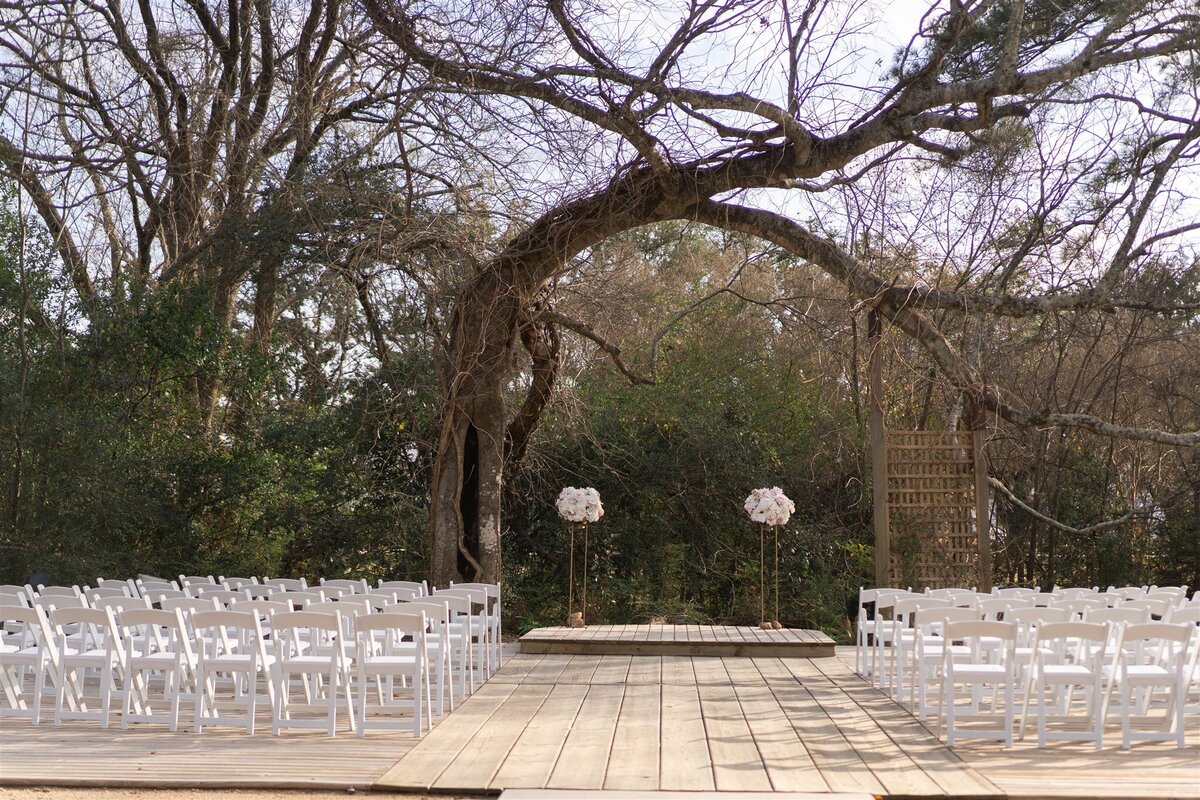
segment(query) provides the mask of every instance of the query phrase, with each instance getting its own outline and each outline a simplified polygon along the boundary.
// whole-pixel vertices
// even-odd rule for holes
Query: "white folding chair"
[[[1010,622],[984,621],[947,621],[944,630],[941,699],[941,718],[945,718],[947,746],[953,747],[957,737],[999,739],[1010,747],[1012,743],[1015,704],[1014,691],[1018,678],[1015,653],[1016,625]],[[1003,727],[996,729],[958,729],[960,719],[1003,719]],[[990,714],[983,714],[981,706],[983,690],[990,687],[992,691],[992,709]],[[970,689],[969,704],[960,707],[957,701],[957,689],[960,685]],[[959,651],[956,647],[966,649],[966,655]]]
[[[909,673],[912,677],[908,705],[916,708],[916,716],[923,721],[936,711],[929,701],[929,687],[931,683],[937,684],[940,693],[941,670],[947,646],[958,656],[967,657],[971,653],[966,647],[953,645],[945,638],[944,627],[948,622],[973,621],[981,619],[979,611],[973,608],[928,607],[916,610],[911,617],[917,633],[912,651],[914,656],[909,668]]]
[[[486,597],[485,616],[489,630],[489,637],[490,646],[488,650],[489,667],[488,672],[489,676],[500,668],[502,627],[502,615],[501,598],[502,588],[500,584],[478,583],[457,583],[451,582],[450,589],[466,589],[482,591]]]
[[[0,627],[14,636],[0,643],[0,687],[7,705],[0,709],[0,716],[29,717],[33,725],[40,724],[42,698],[57,671],[58,655],[45,610],[37,605],[33,607],[13,606],[0,606]],[[26,673],[31,673],[32,689],[26,687]]]
[[[178,728],[179,710],[183,699],[195,700],[195,671],[196,661],[181,610],[131,609],[120,613],[117,622],[125,654],[127,678],[122,707],[122,729],[127,729],[130,723],[166,723],[174,733]],[[162,693],[152,700],[152,686],[161,681]],[[161,701],[167,705],[166,713],[155,713],[154,708]]]
[[[468,675],[470,671],[470,638],[452,625],[453,613],[450,607],[452,603],[469,605],[469,601],[454,597],[443,597],[440,601],[429,598],[400,604],[390,609],[400,613],[423,613],[429,625],[429,631],[426,638],[433,651],[430,671],[436,682],[438,715],[445,713],[447,702],[451,711],[455,709],[456,685],[459,697],[465,698],[468,693]]]
[[[399,729],[410,727],[418,738],[424,733],[426,719],[432,719],[429,689],[429,658],[426,639],[427,621],[422,611],[406,612],[396,611],[362,616],[357,619],[355,662],[357,666],[358,692],[359,736],[365,735],[368,728]],[[397,695],[396,678],[401,679],[400,687],[411,700],[409,704],[412,721],[398,719],[391,713],[401,709],[406,704]],[[369,684],[373,677],[381,703],[374,707],[378,714],[368,715]]]
[[[1030,703],[1036,696],[1038,747],[1044,747],[1048,739],[1093,741],[1097,750],[1102,747],[1104,726],[1102,707],[1105,676],[1104,671],[1109,640],[1108,626],[1096,623],[1074,622],[1048,622],[1038,625],[1033,653],[1033,665],[1026,684],[1022,723],[1022,737],[1028,720]],[[1077,687],[1083,689],[1083,717],[1090,725],[1090,730],[1048,730],[1047,725],[1051,703],[1046,692],[1054,694],[1054,707],[1059,713],[1059,721],[1073,722],[1075,717],[1074,691]]]
[[[306,611],[295,611],[273,615],[274,662],[271,667],[271,679],[274,685],[275,700],[272,708],[273,731],[277,736],[285,728],[324,728],[331,737],[336,736],[338,698],[344,699],[350,730],[355,730],[356,724],[351,688],[350,661],[341,638],[342,626],[339,615]],[[301,676],[304,695],[304,703],[291,699],[292,675]],[[295,709],[325,711],[325,719],[297,718],[292,715]]]
[[[109,728],[112,701],[114,697],[123,698],[125,682],[125,659],[113,612],[110,608],[64,608],[50,611],[49,620],[56,637],[58,654],[54,724],[58,727],[64,720],[73,719],[99,721],[102,728]],[[87,697],[88,672],[95,673],[98,696]],[[122,597],[125,602],[132,602],[132,598]],[[115,601],[119,598],[105,598]],[[118,678],[122,688],[118,688]]]
[[[220,610],[194,612],[191,622],[199,643],[196,672],[197,694],[193,731],[200,733],[205,725],[233,725],[243,727],[249,735],[254,733],[256,701],[258,696],[258,677],[262,675],[273,707],[274,690],[270,677],[270,668],[274,658],[266,652],[264,635],[257,614],[252,611]],[[226,677],[230,685],[230,695],[219,694],[219,680]],[[243,711],[240,716],[225,713],[224,709],[232,707]]]
[[[1109,711],[1117,710],[1121,718],[1122,749],[1129,749],[1132,740],[1175,741],[1179,748],[1185,748],[1184,714],[1189,647],[1192,637],[1193,625],[1152,622],[1120,626],[1115,662],[1110,669],[1110,684],[1105,696],[1104,718]],[[1131,730],[1131,719],[1136,712],[1144,718],[1150,709],[1155,693],[1159,688],[1167,693],[1161,730]],[[1119,696],[1119,702],[1113,703],[1111,694],[1115,691]]]
[[[913,614],[922,609],[936,608],[947,609],[953,607],[949,594],[940,597],[931,595],[898,598],[895,602],[892,611],[891,629],[887,636],[892,646],[887,650],[891,658],[884,668],[887,672],[887,685],[895,699],[900,700],[906,691],[911,694],[915,685],[910,670],[910,665],[914,657],[917,639],[923,634],[913,625]]]
[[[491,677],[492,663],[490,656],[491,640],[493,632],[488,614],[489,599],[486,590],[479,588],[467,588],[463,583],[448,589],[435,590],[431,596],[436,599],[440,596],[455,596],[470,601],[470,606],[465,616],[456,621],[465,626],[471,637],[474,656],[472,667],[476,677],[473,685],[481,683]]]

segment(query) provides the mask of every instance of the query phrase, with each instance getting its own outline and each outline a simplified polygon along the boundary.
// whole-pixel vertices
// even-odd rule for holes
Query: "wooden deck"
[[[673,656],[729,656],[826,657],[834,655],[835,642],[823,632],[800,629],[764,630],[755,627],[737,626],[665,625],[595,625],[582,628],[550,627],[535,629],[520,638],[520,651],[524,654],[618,655]]]
[[[335,740],[315,731],[272,736],[267,725],[256,736],[210,728],[200,735],[149,724],[130,731],[101,731],[94,722],[31,727],[26,720],[0,719],[0,785],[343,789],[494,794],[504,790],[552,790],[542,800],[573,800],[569,790],[605,790],[609,800],[633,799],[615,792],[688,791],[697,800],[706,792],[793,793],[792,800],[809,793],[880,797],[1039,800],[1056,797],[1200,799],[1200,726],[1191,723],[1186,750],[1161,743],[1142,743],[1122,752],[1114,725],[1100,753],[1084,743],[1058,743],[1039,751],[1031,740],[1007,750],[997,743],[969,741],[952,751],[941,745],[921,723],[847,669],[845,647],[834,658],[542,655],[518,655],[419,743],[406,733],[372,732],[363,739],[341,731]]]

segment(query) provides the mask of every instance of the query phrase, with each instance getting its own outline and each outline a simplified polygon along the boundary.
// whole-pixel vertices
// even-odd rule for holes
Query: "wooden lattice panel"
[[[974,584],[978,559],[978,538],[976,526],[976,484],[973,440],[971,432],[916,431],[894,432],[886,432],[888,525],[890,533],[892,583],[924,588]]]

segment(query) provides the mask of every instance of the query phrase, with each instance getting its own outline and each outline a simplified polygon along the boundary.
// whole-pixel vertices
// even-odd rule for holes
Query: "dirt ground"
[[[422,796],[374,792],[274,790],[118,789],[33,787],[26,788],[0,787],[0,800],[248,800],[343,800],[356,794],[379,800],[431,800]],[[435,800],[462,800],[439,795]]]

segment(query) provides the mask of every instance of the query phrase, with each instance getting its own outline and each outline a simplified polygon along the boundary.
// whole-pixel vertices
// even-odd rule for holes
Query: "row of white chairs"
[[[375,587],[376,591],[350,595],[330,582],[313,592],[281,590],[270,601],[241,594],[219,599],[217,590],[195,597],[160,597],[157,609],[149,607],[153,588],[140,597],[95,597],[89,605],[83,591],[76,595],[34,592],[30,604],[0,603],[0,683],[7,703],[0,715],[27,716],[39,724],[43,696],[54,695],[56,724],[71,718],[96,719],[107,728],[113,701],[119,702],[123,729],[131,722],[165,722],[176,730],[181,702],[193,702],[197,732],[206,724],[244,724],[252,734],[258,676],[264,677],[275,730],[320,725],[334,735],[338,705],[359,711],[358,723],[351,712],[351,728],[367,730],[368,684],[374,680],[377,706],[394,706],[397,677],[415,705],[412,724],[417,736],[432,715],[432,688],[436,688],[439,713],[469,693],[499,665],[500,606],[498,585],[462,584],[426,595],[413,594],[412,587]],[[319,697],[325,720],[298,719],[291,714],[297,685],[310,707]],[[162,687],[161,698],[171,708],[166,715],[146,712],[151,674]],[[220,701],[244,707],[245,713],[233,719],[212,710],[218,706],[216,675],[230,695]],[[99,695],[86,701],[82,689],[90,681]],[[350,689],[356,684],[357,703]]]
[[[1022,710],[1049,685],[1055,687],[1060,707],[1073,712],[1071,687],[1075,678],[1099,681],[1092,687],[1104,701],[1083,703],[1086,718],[1093,723],[1087,733],[1100,746],[1105,716],[1110,707],[1122,714],[1123,747],[1133,738],[1169,738],[1182,746],[1184,713],[1200,713],[1200,703],[1191,703],[1188,694],[1200,689],[1200,603],[1189,602],[1181,591],[1166,609],[1132,600],[1113,606],[1078,604],[1078,592],[1062,591],[1038,605],[1027,602],[1035,592],[1011,592],[1004,596],[980,596],[971,590],[946,590],[917,594],[905,589],[862,590],[855,650],[857,672],[914,709],[923,720],[932,714],[948,723],[948,741],[952,744],[958,730],[951,719],[956,703],[945,695],[964,674],[960,660],[979,665],[977,678],[998,677],[992,688],[1014,689],[1023,696]],[[1162,699],[1166,729],[1145,734],[1130,733],[1129,718],[1133,707],[1126,701],[1111,707],[1110,693],[1136,689],[1139,693],[1138,707],[1146,709],[1155,690],[1139,683],[1151,675],[1175,687]],[[978,623],[993,634],[979,634],[988,660],[984,666],[966,644],[953,643],[945,629],[951,625],[969,626]],[[1045,703],[1035,703],[1039,721],[1039,746],[1054,735],[1045,734]],[[1010,714],[1016,710],[1009,696],[999,705]],[[1000,637],[995,631],[1011,631],[1012,651],[1006,654],[1007,633]],[[1104,662],[1097,668],[1087,668],[1085,663],[1100,658]],[[1047,642],[1060,635],[1065,640],[1052,648]],[[1103,631],[1103,646],[1097,647],[1091,642]],[[1007,717],[1005,730],[1011,731],[1012,717]],[[957,672],[947,671],[950,662],[959,667]],[[935,711],[931,696],[942,702]],[[978,706],[977,690],[971,704]]]

